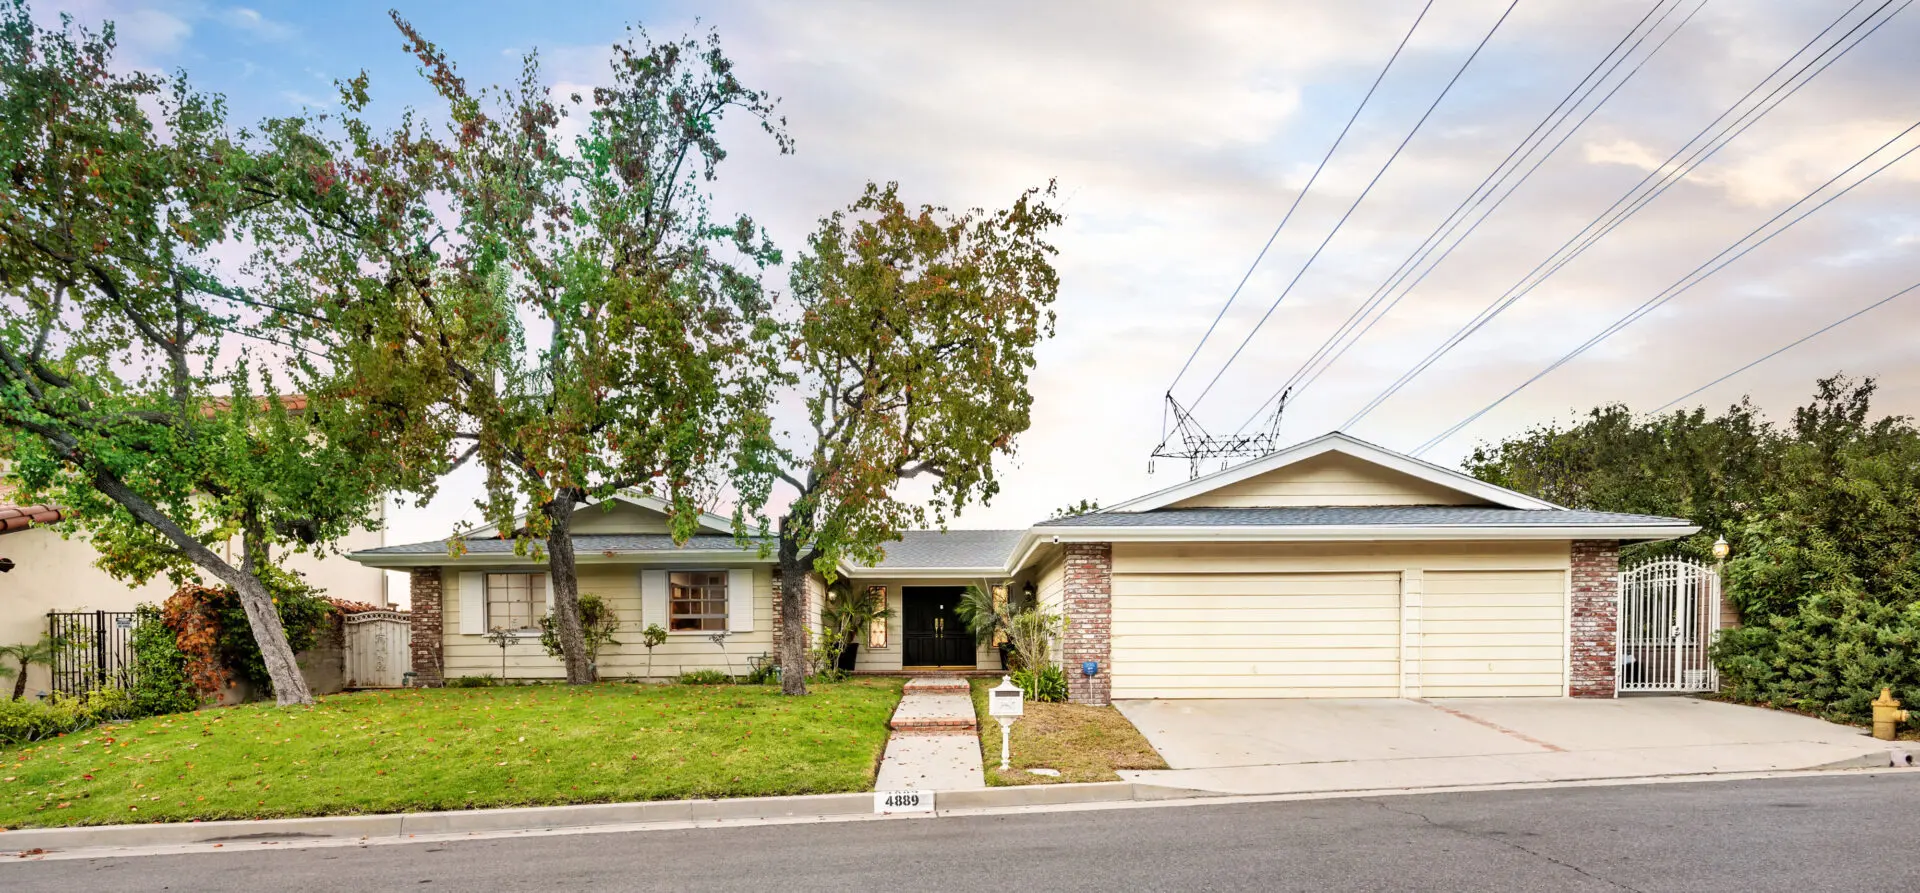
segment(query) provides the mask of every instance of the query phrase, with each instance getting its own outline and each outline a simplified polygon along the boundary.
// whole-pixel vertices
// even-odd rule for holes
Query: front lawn
[[[776,687],[602,684],[583,688],[554,685],[368,692],[325,697],[312,709],[257,704],[146,719],[0,751],[0,828],[166,821],[264,818],[717,797],[805,794],[869,790],[888,735],[887,721],[901,694],[900,680],[863,679],[814,687],[805,699],[785,699]]]
[[[1057,703],[1026,702],[1023,716],[1011,729],[1012,769],[1006,772],[999,771],[1001,728],[987,713],[987,691],[999,683],[995,680],[975,679],[971,685],[987,779],[990,786],[1076,782],[1102,782],[1119,780],[1116,770],[1166,769],[1166,764],[1138,730],[1116,708]],[[1030,774],[1026,769],[1043,768],[1059,770],[1059,777]]]

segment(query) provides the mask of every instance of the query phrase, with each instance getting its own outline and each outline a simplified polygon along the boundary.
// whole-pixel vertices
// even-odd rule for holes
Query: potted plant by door
[[[891,615],[891,611],[884,603],[856,592],[849,581],[841,580],[829,588],[826,601],[822,609],[822,622],[824,627],[837,635],[831,640],[841,642],[841,649],[835,659],[836,669],[850,674],[855,669],[859,647],[865,631],[875,622],[884,623]]]

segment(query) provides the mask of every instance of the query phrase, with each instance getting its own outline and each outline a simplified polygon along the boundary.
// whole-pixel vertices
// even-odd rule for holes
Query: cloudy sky
[[[1062,284],[1057,337],[1040,351],[1035,419],[993,505],[966,513],[958,527],[1023,526],[1081,497],[1112,503],[1184,479],[1184,464],[1146,461],[1163,432],[1162,396],[1423,6],[1423,0],[1329,2],[613,3],[401,2],[401,8],[477,82],[510,78],[522,52],[538,48],[556,85],[598,81],[609,45],[634,21],[661,35],[716,28],[744,81],[778,95],[798,151],[787,158],[742,128],[718,183],[718,207],[755,214],[791,250],[824,212],[855,197],[865,180],[898,180],[911,199],[957,206],[1006,204],[1024,187],[1057,178],[1068,221],[1057,237]],[[1173,393],[1192,404],[1243,339],[1247,346],[1195,408],[1207,429],[1231,432],[1310,357],[1651,8],[1654,0],[1522,0],[1304,275],[1301,267],[1508,6],[1508,0],[1436,0],[1383,84]],[[1409,450],[1499,397],[1920,119],[1920,10],[1889,23],[1356,424],[1351,434]],[[1665,0],[1653,15],[1664,23],[1613,76],[1640,69],[1474,232],[1289,406],[1281,434],[1288,443],[1334,429],[1524,276],[1851,6],[1836,0]],[[1451,465],[1476,443],[1610,400],[1650,410],[1920,279],[1920,157],[1897,163],[1436,446],[1426,457]],[[118,21],[127,64],[188,70],[201,88],[225,93],[239,121],[328,105],[333,80],[367,69],[385,114],[429,100],[380,3],[38,2],[36,12]],[[1804,400],[1817,376],[1837,371],[1880,377],[1884,411],[1920,414],[1919,290],[1693,398],[1716,408],[1747,394],[1778,418]],[[396,509],[389,541],[435,538],[470,510],[474,481],[456,477],[434,505]],[[1835,190],[1920,142],[1917,130],[1834,186]],[[1829,41],[1882,5],[1859,4]]]

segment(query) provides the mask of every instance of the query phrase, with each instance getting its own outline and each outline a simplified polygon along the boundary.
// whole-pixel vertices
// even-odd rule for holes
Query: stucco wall
[[[0,644],[11,644],[35,640],[47,631],[46,614],[50,611],[129,611],[142,602],[158,604],[175,590],[164,577],[132,588],[93,565],[100,555],[80,533],[67,540],[47,528],[34,528],[0,536],[0,553],[17,564],[11,572],[0,575]],[[355,563],[342,555],[317,556],[289,554],[285,565],[303,573],[309,582],[333,596],[380,605],[386,604],[384,572]],[[377,547],[385,542],[381,531],[358,531],[339,544],[343,551]],[[47,667],[34,666],[28,674],[29,695],[49,688]],[[219,548],[223,555],[238,562],[240,549],[234,544],[222,543]]]

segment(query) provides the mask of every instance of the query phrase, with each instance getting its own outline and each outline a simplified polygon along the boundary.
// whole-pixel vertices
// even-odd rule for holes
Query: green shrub
[[[176,634],[163,623],[160,609],[144,603],[136,608],[136,624],[130,641],[134,658],[131,698],[138,716],[149,716],[191,711],[201,705],[201,697],[186,672],[186,657],[178,647]]]
[[[1026,699],[1033,701],[1053,703],[1065,702],[1068,697],[1068,687],[1067,678],[1061,667],[1048,664],[1038,671],[1016,670],[1011,675],[1012,682],[1021,688]]]
[[[452,688],[483,688],[496,686],[502,683],[493,677],[484,675],[471,675],[454,677],[445,681],[445,687]]]
[[[132,696],[123,689],[114,688],[94,691],[78,697],[55,694],[46,701],[0,701],[0,747],[39,741],[83,730],[100,724],[134,718],[136,711]]]
[[[584,642],[590,663],[597,667],[600,651],[607,645],[621,645],[613,637],[620,627],[621,623],[613,607],[596,594],[587,592],[578,594],[578,604]],[[549,657],[559,658],[563,656],[555,614],[549,613],[540,619],[540,642]]]
[[[1721,674],[1723,692],[1737,700],[1789,708],[1843,721],[1864,722],[1872,715],[1869,704],[1883,686],[1892,688],[1896,697],[1908,703],[1920,703],[1920,600],[1897,606],[1875,599],[1854,588],[1843,586],[1809,596],[1792,614],[1776,614],[1764,624],[1723,631],[1712,653]]]
[[[756,685],[766,685],[776,683],[779,679],[779,667],[770,660],[766,660],[754,665],[743,684]]]
[[[677,677],[676,682],[683,685],[723,685],[732,684],[735,680],[725,672],[713,669],[703,669],[683,672]]]

